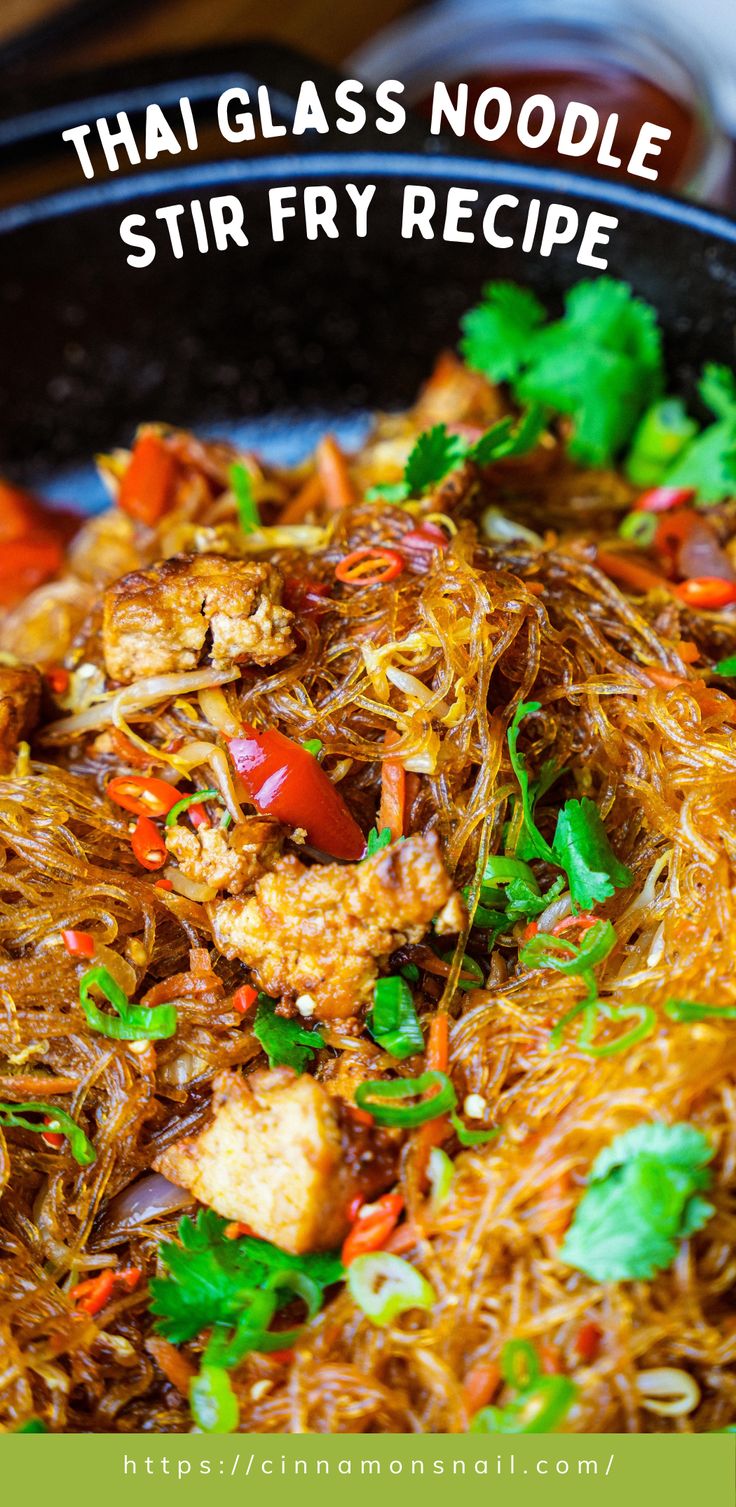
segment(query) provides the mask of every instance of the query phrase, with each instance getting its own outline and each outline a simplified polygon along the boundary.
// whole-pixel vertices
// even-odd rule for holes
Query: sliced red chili
[[[94,938],[87,932],[68,929],[70,930],[63,930],[61,934],[67,953],[71,956],[80,956],[90,958],[94,956],[95,948]]]
[[[365,547],[353,551],[342,559],[335,568],[335,576],[341,582],[352,585],[370,585],[387,583],[400,575],[405,567],[405,560],[397,550],[381,547]]]
[[[258,997],[258,991],[250,985],[242,985],[234,994],[232,998],[232,1003],[233,1007],[238,1013],[243,1014],[247,1013],[257,1001]]]
[[[155,883],[154,887],[163,891],[172,892],[174,887],[172,881],[167,878],[159,878]]]
[[[680,488],[663,486],[649,490],[641,495],[636,504],[636,510],[658,513],[683,506],[691,501],[697,495],[694,488]]]
[[[380,1249],[395,1227],[404,1207],[403,1197],[396,1193],[390,1193],[385,1195],[372,1205],[365,1205],[359,1210],[353,1226],[345,1240],[342,1250],[342,1260],[344,1265],[348,1265],[359,1256]]]
[[[59,1150],[64,1145],[65,1137],[62,1133],[48,1130],[41,1133],[41,1139],[50,1149]],[[44,1124],[52,1125],[54,1121],[52,1116],[44,1116]]]
[[[736,582],[727,581],[717,577],[693,577],[674,587],[674,593],[685,605],[706,610],[717,610],[736,602]]]
[[[60,696],[65,694],[69,687],[70,681],[70,673],[64,666],[48,668],[45,673],[45,679],[50,691],[55,695]]]
[[[153,777],[127,775],[113,778],[106,787],[106,794],[112,801],[123,809],[139,816],[158,817],[166,815],[180,799],[180,792],[164,780]]]
[[[118,1271],[106,1270],[99,1274],[76,1285],[68,1294],[75,1300],[76,1306],[91,1316],[96,1315],[105,1305],[113,1295],[116,1286],[120,1285],[127,1291],[133,1291],[140,1281],[141,1273],[138,1268],[132,1267]]]
[[[131,836],[131,844],[135,857],[142,866],[149,870],[155,870],[163,866],[168,857],[166,846],[162,835],[148,816],[139,816]]]

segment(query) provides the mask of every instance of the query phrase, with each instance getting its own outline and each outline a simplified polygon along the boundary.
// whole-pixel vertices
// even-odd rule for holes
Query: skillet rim
[[[269,182],[287,182],[326,177],[372,177],[389,180],[477,183],[596,201],[654,221],[680,225],[701,235],[736,246],[736,217],[641,188],[544,167],[483,158],[393,151],[377,151],[288,153],[240,160],[224,159],[115,178],[64,190],[0,209],[0,236],[47,221],[171,192]]]

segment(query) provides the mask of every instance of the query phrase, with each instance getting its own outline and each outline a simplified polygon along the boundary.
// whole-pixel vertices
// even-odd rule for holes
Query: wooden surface
[[[410,8],[409,0],[121,0],[112,10],[101,4],[99,17],[90,19],[46,50],[32,53],[26,66],[38,78],[142,56],[160,54],[262,37],[286,43],[326,62],[337,64],[369,37]],[[74,11],[69,0],[0,0],[0,43],[45,16],[54,19]]]

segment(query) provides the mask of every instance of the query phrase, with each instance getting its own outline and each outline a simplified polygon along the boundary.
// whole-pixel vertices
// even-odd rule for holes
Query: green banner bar
[[[673,1436],[653,1436],[391,1436],[156,1436],[134,1435],[4,1436],[0,1445],[2,1501],[77,1507],[92,1500],[106,1507],[162,1507],[169,1503],[241,1503],[249,1499],[263,1507],[299,1507],[318,1498],[321,1507],[405,1507],[409,1502],[434,1507],[579,1507],[700,1507],[733,1507],[736,1500],[736,1436]]]

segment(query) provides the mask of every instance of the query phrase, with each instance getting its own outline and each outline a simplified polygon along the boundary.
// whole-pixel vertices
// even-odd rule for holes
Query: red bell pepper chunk
[[[333,857],[357,862],[366,850],[364,837],[341,795],[313,755],[289,738],[274,729],[257,730],[245,725],[242,737],[229,740],[230,755],[251,799],[260,812],[273,816],[287,825],[305,829],[310,844]]]

